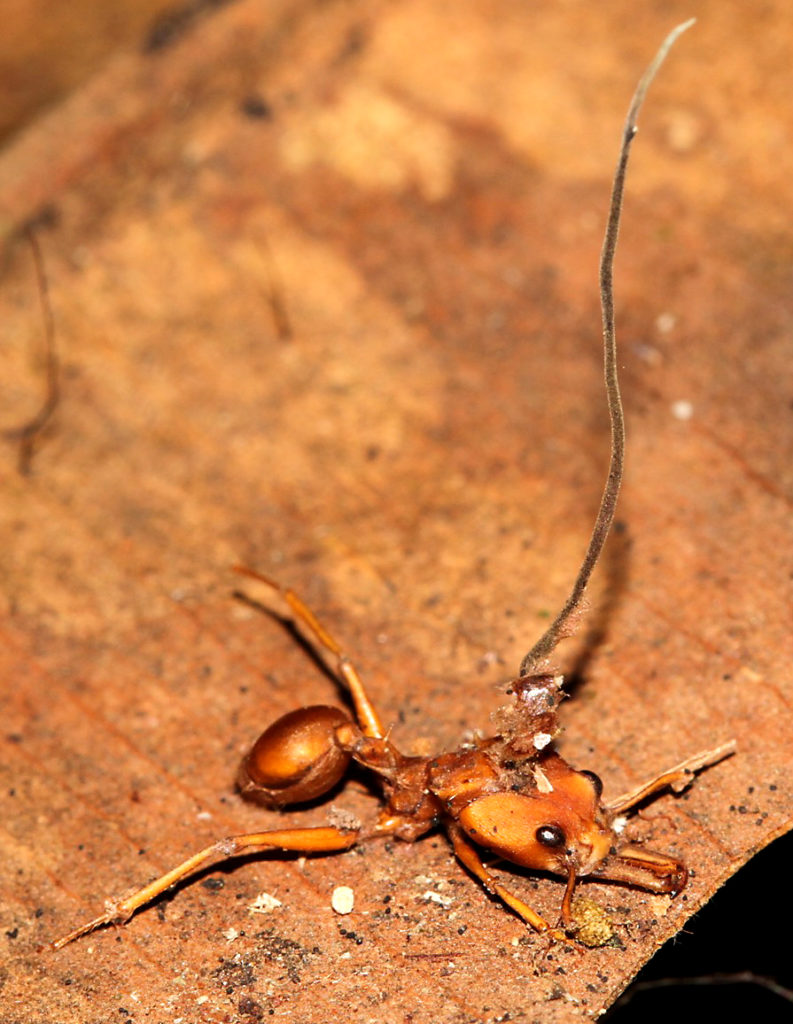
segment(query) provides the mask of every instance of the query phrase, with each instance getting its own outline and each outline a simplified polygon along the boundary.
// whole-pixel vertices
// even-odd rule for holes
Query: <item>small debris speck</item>
[[[677,400],[671,404],[671,412],[674,418],[680,421],[687,421],[691,419],[694,411],[692,403],[687,400]]]
[[[240,111],[248,118],[259,120],[265,120],[270,119],[273,115],[272,109],[268,103],[258,95],[252,94],[243,99],[240,104]]]
[[[354,907],[354,892],[349,886],[337,886],[333,891],[331,897],[331,905],[333,909],[337,914],[344,915],[351,913]]]
[[[250,913],[266,914],[271,912],[282,905],[281,901],[264,891],[258,895],[252,903],[247,906]]]
[[[428,890],[422,894],[421,899],[427,902],[433,902],[447,909],[453,904],[453,897],[448,897],[434,891]]]

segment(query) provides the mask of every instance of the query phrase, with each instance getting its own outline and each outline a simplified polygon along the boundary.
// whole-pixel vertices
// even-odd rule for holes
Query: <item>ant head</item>
[[[535,762],[529,770],[531,780],[527,786],[484,795],[470,802],[461,812],[458,819],[461,826],[476,843],[519,865],[560,874],[582,876],[594,871],[610,853],[616,839],[600,806],[601,782],[593,773],[574,770],[556,754],[549,754]]]

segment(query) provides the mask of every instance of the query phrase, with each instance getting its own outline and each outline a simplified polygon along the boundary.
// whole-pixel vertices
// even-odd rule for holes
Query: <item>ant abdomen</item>
[[[238,781],[240,791],[271,807],[282,807],[289,804],[307,802],[323,795],[335,786],[343,776],[351,759],[351,753],[340,745],[336,733],[339,726],[352,723],[350,717],[342,710],[328,706],[309,706],[287,713],[273,723],[262,733],[241,765]]]

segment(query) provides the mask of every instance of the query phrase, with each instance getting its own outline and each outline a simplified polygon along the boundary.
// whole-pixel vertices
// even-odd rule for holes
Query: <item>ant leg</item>
[[[240,854],[255,852],[261,849],[276,848],[282,850],[318,853],[325,853],[348,849],[358,841],[359,830],[344,831],[331,827],[276,830],[227,837],[216,842],[202,850],[121,901],[107,901],[105,913],[81,926],[49,945],[49,950],[56,951],[79,937],[107,924],[123,924],[138,910],[178,881],[214,860],[224,861]]]
[[[569,941],[562,930],[553,928],[548,922],[505,888],[489,873],[482,862],[476,849],[456,826],[450,823],[447,826],[447,831],[452,842],[455,855],[461,862],[482,884],[487,891],[497,896],[519,916],[537,931],[559,941]]]
[[[703,751],[689,758],[672,768],[643,783],[612,801],[604,805],[606,811],[612,816],[621,814],[631,809],[652,795],[667,787],[671,788],[676,794],[683,791],[693,782],[697,772],[711,766],[732,755],[736,749],[736,741],[731,741],[718,747]]]
[[[592,877],[602,878],[640,887],[649,891],[675,896],[685,888],[688,878],[688,872],[684,863],[668,855],[657,853],[644,847],[629,845],[620,848],[593,871]]]
[[[235,566],[234,571],[266,584],[281,594],[298,620],[304,624],[313,634],[319,644],[335,656],[337,673],[343,678],[349,689],[359,724],[366,737],[383,738],[384,731],[378,715],[366,692],[359,674],[336,640],[322,625],[312,611],[293,590],[283,587],[277,582],[263,574],[243,566]]]

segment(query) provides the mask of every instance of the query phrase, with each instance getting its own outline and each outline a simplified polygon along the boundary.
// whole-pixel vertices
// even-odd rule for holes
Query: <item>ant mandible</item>
[[[608,476],[590,543],[569,597],[559,615],[521,662],[519,677],[509,685],[513,701],[497,713],[498,734],[435,757],[403,756],[389,737],[353,663],[297,594],[249,568],[237,570],[279,592],[295,618],[334,659],[337,676],[346,684],[355,715],[331,706],[304,707],[284,715],[263,732],[241,766],[238,787],[273,809],[311,801],[329,792],[342,778],[353,760],[373,772],[380,780],[385,804],[374,826],[288,828],[227,837],[216,842],[122,900],[108,902],[104,913],[50,944],[56,950],[100,926],[124,922],[166,889],[209,863],[265,849],[318,853],[340,851],[376,837],[396,837],[411,843],[439,825],[446,831],[458,859],[484,886],[537,931],[562,940],[575,933],[571,900],[577,879],[586,876],[632,885],[657,893],[676,895],[687,884],[687,868],[678,859],[623,842],[614,826],[616,819],[665,787],[679,793],[691,783],[695,773],[734,752],[733,742],[704,751],[608,802],[602,801],[602,783],[595,773],[573,769],[552,747],[559,730],[557,708],[562,696],[562,677],[542,670],[577,609],[612,522],[623,471],[624,425],[617,373],[612,274],[630,144],[636,131],[637,115],[651,81],[678,36],[692,24],[693,19],[671,31],[637,87],[625,122],[600,264],[600,281],[607,395],[611,422],[611,456]],[[560,925],[555,927],[505,887],[483,865],[478,846],[517,865],[566,877]]]

